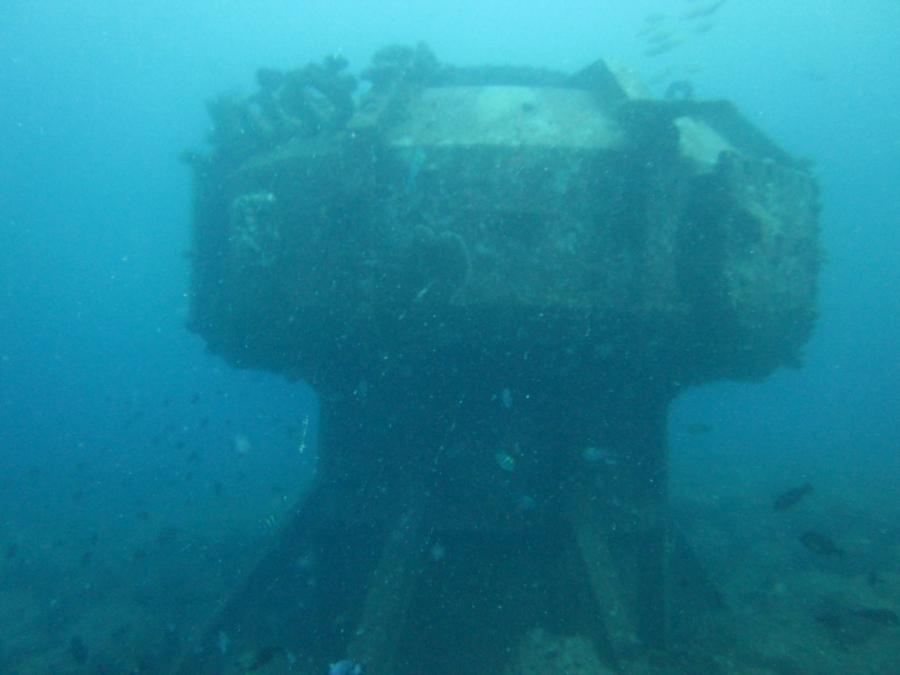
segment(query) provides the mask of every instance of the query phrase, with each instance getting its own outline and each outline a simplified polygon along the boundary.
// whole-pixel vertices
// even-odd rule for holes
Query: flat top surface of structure
[[[390,143],[395,146],[414,145],[484,145],[610,148],[620,143],[622,135],[615,122],[602,112],[593,93],[580,89],[519,86],[455,86],[427,88],[411,99],[403,121],[388,131]]]

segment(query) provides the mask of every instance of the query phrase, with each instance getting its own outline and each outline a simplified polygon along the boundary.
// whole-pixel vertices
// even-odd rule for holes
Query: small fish
[[[706,434],[712,431],[712,426],[704,423],[694,423],[687,425],[686,430],[688,434],[696,436]],[[669,85],[669,89],[671,89],[673,85]],[[667,96],[668,99],[668,93]]]
[[[831,538],[823,534],[813,531],[806,531],[800,535],[799,540],[808,550],[814,553],[825,556],[843,556],[846,552],[837,546]]]
[[[884,608],[861,608],[851,611],[854,615],[884,626],[896,626],[900,625],[900,617],[895,611]]]
[[[838,638],[842,640],[850,639],[860,641],[871,636],[873,630],[878,630],[879,627],[888,628],[900,625],[900,617],[895,611],[886,608],[864,607],[855,609],[837,606],[828,608],[815,615],[815,619],[831,631]]]
[[[226,632],[220,630],[217,635],[215,643],[218,650],[221,655],[227,655],[230,647],[230,639]]]
[[[691,21],[712,16],[714,14],[724,5],[726,0],[717,0],[713,2],[704,3],[694,8],[687,11],[682,15],[682,19],[686,21]]]
[[[773,503],[773,511],[782,512],[791,508],[801,501],[806,496],[813,492],[813,486],[808,482],[800,486],[789,489],[776,497]]]
[[[846,624],[846,614],[831,608],[814,615],[815,620],[827,628],[832,631],[840,631],[844,629]]]
[[[604,464],[608,466],[614,466],[618,463],[611,450],[607,447],[591,446],[586,446],[580,453],[583,460],[591,464]]]
[[[430,559],[434,562],[439,562],[445,558],[446,554],[446,549],[444,545],[440,542],[436,542],[430,547],[429,552]]]
[[[241,667],[246,671],[254,671],[259,669],[273,660],[276,656],[284,651],[280,646],[271,645],[249,652],[241,661]]]
[[[330,665],[329,668],[328,675],[364,675],[364,670],[362,665],[356,662],[349,660],[341,660]]]
[[[67,652],[78,665],[84,666],[87,662],[89,658],[89,651],[83,639],[78,635],[74,635],[69,642]]]
[[[684,39],[679,37],[651,46],[643,51],[643,55],[648,58],[654,58],[667,53],[678,47],[684,43]]]
[[[668,18],[666,14],[660,13],[653,13],[644,17],[643,25],[636,34],[636,37],[641,37],[655,30]]]
[[[516,510],[520,513],[524,513],[532,511],[536,508],[537,504],[536,500],[531,495],[523,494],[516,499]]]
[[[664,43],[676,38],[676,34],[673,30],[667,29],[659,29],[646,37],[645,42],[650,46]]]

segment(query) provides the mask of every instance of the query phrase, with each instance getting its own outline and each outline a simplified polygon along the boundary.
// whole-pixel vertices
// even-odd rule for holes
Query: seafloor
[[[748,451],[731,449],[723,454],[703,451],[672,456],[672,516],[685,532],[723,596],[725,608],[705,615],[663,655],[647,655],[614,668],[602,662],[586,639],[534,630],[512,656],[515,672],[530,675],[631,673],[896,674],[900,663],[900,628],[887,612],[866,617],[855,611],[877,609],[900,613],[900,498],[890,485],[891,468],[848,463],[824,466],[820,461],[758,460]],[[289,508],[289,501],[262,488],[235,495],[218,488],[193,492],[189,502],[131,513],[114,505],[96,510],[97,517],[67,517],[23,503],[7,512],[0,525],[0,672],[17,674],[118,673],[169,673],[177,655],[188,647],[257,547],[271,537],[278,517]],[[781,489],[812,480],[816,491],[787,512],[774,512],[771,500]],[[799,534],[810,529],[828,534],[845,553],[831,556],[810,552],[798,541]],[[249,673],[305,673],[300,660],[279,653]]]

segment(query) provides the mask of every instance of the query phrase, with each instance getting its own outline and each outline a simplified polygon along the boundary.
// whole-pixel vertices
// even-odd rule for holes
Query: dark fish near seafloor
[[[699,423],[692,423],[687,425],[685,429],[688,434],[696,436],[706,434],[712,431],[713,427],[709,424]],[[667,89],[667,98],[669,98],[668,94],[670,89],[686,86],[684,85],[690,86],[690,84],[685,81],[673,82]],[[683,98],[691,98],[694,96],[691,91],[691,95]],[[677,96],[675,98],[682,98]]]
[[[900,617],[894,610],[883,608],[859,608],[852,611],[852,613],[859,617],[883,626],[896,626],[900,625]]]
[[[252,672],[257,670],[268,664],[278,655],[285,651],[281,646],[269,645],[256,650],[247,654],[240,665],[245,672]]]
[[[800,535],[799,540],[807,549],[814,553],[825,556],[843,556],[846,552],[837,546],[831,538],[826,535],[813,531],[806,531]]]
[[[89,656],[89,652],[87,647],[82,638],[78,635],[74,635],[70,640],[68,645],[67,652],[77,664],[83,666],[88,662]]]
[[[773,510],[780,512],[790,509],[807,496],[813,492],[813,486],[808,482],[800,486],[788,490],[777,496],[773,503]]]
[[[842,641],[848,641],[862,643],[874,634],[872,631],[882,628],[892,628],[900,625],[900,617],[897,613],[890,609],[879,607],[872,607],[850,608],[837,606],[828,608],[815,614],[816,621],[824,626]]]

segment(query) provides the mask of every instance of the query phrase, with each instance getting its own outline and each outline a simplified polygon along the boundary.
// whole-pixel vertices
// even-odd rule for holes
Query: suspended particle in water
[[[495,459],[498,465],[503,471],[510,472],[514,471],[516,466],[516,461],[514,457],[508,453],[504,452],[497,452],[495,455]]]

